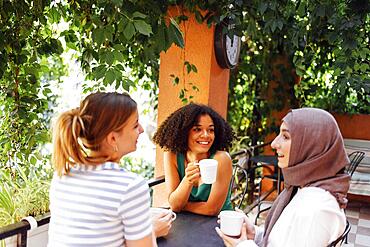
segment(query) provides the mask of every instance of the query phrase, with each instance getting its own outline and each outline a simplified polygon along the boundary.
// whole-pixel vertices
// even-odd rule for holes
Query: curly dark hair
[[[174,112],[160,125],[153,138],[153,142],[168,151],[185,154],[188,149],[188,134],[192,127],[198,123],[200,116],[207,115],[211,117],[214,124],[215,134],[215,139],[209,151],[213,153],[219,150],[223,150],[227,151],[231,146],[234,136],[234,132],[230,126],[218,113],[208,106],[200,104],[191,103],[180,108]]]

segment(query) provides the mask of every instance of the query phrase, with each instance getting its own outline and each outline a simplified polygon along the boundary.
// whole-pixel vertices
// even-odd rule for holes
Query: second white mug
[[[244,220],[244,215],[243,213],[230,210],[225,210],[220,212],[219,216],[220,220],[220,230],[225,234],[229,236],[233,236],[233,237],[241,235],[241,231]]]

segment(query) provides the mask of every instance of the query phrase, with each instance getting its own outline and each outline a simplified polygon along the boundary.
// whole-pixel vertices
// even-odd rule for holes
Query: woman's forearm
[[[183,179],[175,190],[169,194],[169,196],[168,200],[172,210],[176,212],[180,212],[185,207],[188,202],[188,201],[193,185],[189,183],[184,179]]]
[[[220,209],[217,208],[213,206],[206,202],[188,202],[183,209],[186,211],[187,211],[198,214],[210,216],[214,216],[218,214],[220,210]]]

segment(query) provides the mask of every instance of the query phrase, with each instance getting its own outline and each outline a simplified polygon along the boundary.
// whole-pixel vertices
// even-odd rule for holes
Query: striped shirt
[[[142,239],[152,233],[152,225],[150,215],[150,198],[148,185],[144,179],[133,173],[125,171],[115,163],[108,162],[101,165],[93,166],[80,165],[72,169],[69,174],[61,177],[55,174],[51,184],[50,193],[50,204],[51,218],[49,228],[49,240],[48,247],[80,247],[103,246],[105,247],[124,246],[125,239],[132,240]]]

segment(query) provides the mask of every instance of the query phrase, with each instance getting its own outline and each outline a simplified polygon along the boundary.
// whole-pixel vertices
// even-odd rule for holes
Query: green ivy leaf
[[[104,78],[103,82],[105,86],[110,85],[114,82],[116,78],[115,79],[115,74],[113,69],[109,69],[106,74],[105,78]]]
[[[267,9],[268,5],[268,2],[260,2],[258,5],[257,9],[260,14],[263,15]]]
[[[189,62],[187,61],[185,61],[184,64],[185,68],[186,66],[187,74],[189,74],[190,73],[192,69],[191,70],[191,66]]]
[[[109,27],[105,27],[104,32],[104,38],[109,41],[112,41],[113,39],[113,34],[114,30],[112,26],[107,26]]]
[[[122,73],[119,67],[115,66],[117,67],[114,67],[113,71],[115,75],[115,80],[120,81],[122,80]]]
[[[270,20],[272,21],[268,21],[270,28],[272,33],[276,30],[277,24],[275,20]]]
[[[104,34],[104,30],[103,30],[99,28],[98,28],[94,30],[93,30],[92,34],[92,38],[97,44],[99,46],[104,42],[105,38]]]
[[[196,73],[198,72],[197,69],[197,68],[193,63],[191,66],[192,70]]]
[[[184,89],[181,89],[179,93],[179,98],[182,99],[185,97],[185,93]]]
[[[130,86],[132,83],[129,79],[125,78],[127,79],[123,81],[122,86],[126,91],[129,91],[130,90]]]
[[[365,58],[370,54],[370,50],[368,48],[365,48],[361,49],[360,53],[360,57],[363,59],[367,59]]]
[[[279,30],[282,30],[283,26],[283,22],[280,18],[278,21],[277,19],[277,26]]]
[[[275,1],[269,1],[269,8],[274,11],[277,9],[277,2]]]
[[[48,13],[49,19],[51,23],[59,23],[61,18],[61,15],[57,9],[58,8],[51,8]]]
[[[369,70],[369,65],[365,63],[362,63],[360,67],[360,70],[363,72],[368,72]]]
[[[126,19],[121,19],[117,24],[117,31],[119,32],[123,32],[125,27],[126,27],[127,23],[128,22],[123,21]]]
[[[125,70],[123,66],[120,64],[118,64],[115,66],[118,70],[123,71]]]
[[[50,88],[46,88],[43,90],[43,94],[46,96],[47,96],[52,93],[52,90]]]
[[[173,85],[178,85],[179,83],[179,77],[175,76],[177,77],[173,78]],[[172,75],[171,77],[173,77]]]
[[[299,8],[298,6],[297,12],[299,16],[303,17],[306,13],[305,7],[306,3],[305,1],[300,1]]]
[[[115,60],[114,58],[115,58],[114,54],[111,52],[107,52],[105,57],[105,61],[108,65],[112,65]]]
[[[140,12],[135,11],[137,12],[134,12],[132,16],[134,17],[132,18],[140,18],[144,19],[148,16]]]
[[[124,46],[121,44],[115,44],[113,47],[115,50],[124,51],[126,50],[125,46]]]
[[[30,162],[34,167],[36,165],[37,161],[38,160],[34,157],[36,156],[31,156],[29,162],[30,160]]]
[[[119,61],[120,62],[124,62],[125,60],[124,56],[123,55],[120,51],[115,51],[117,50],[113,51],[113,53],[115,60]]]
[[[134,25],[135,27],[138,31],[139,32],[144,35],[149,36],[151,33],[152,35],[152,30],[151,26],[144,21],[142,20],[134,20]]]
[[[135,33],[135,28],[134,26],[130,21],[126,26],[123,32],[125,37],[127,40],[131,40],[131,39]]]
[[[171,45],[169,41],[167,27],[163,21],[158,27],[157,33],[155,37],[158,52],[162,51],[166,51],[170,46]]]
[[[195,17],[197,22],[200,24],[203,22],[203,17],[201,13],[197,10],[195,12]]]
[[[100,65],[96,67],[93,70],[93,76],[94,76],[96,80],[98,80],[104,77],[107,71],[107,69],[106,65]]]
[[[179,27],[176,22],[172,19],[171,20],[170,25],[168,31],[168,33],[169,39],[172,44],[172,42],[174,43],[181,48],[184,48],[184,42],[182,32],[181,32]],[[177,24],[174,24],[175,23]]]

